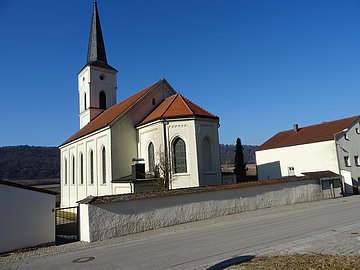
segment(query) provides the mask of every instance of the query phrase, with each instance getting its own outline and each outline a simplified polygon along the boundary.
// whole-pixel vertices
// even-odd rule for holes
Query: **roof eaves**
[[[219,117],[215,116],[207,116],[195,114],[182,114],[184,115],[168,116],[161,116],[148,121],[143,123],[141,123],[136,126],[137,128],[149,124],[153,122],[159,121],[170,120],[181,118],[187,118],[192,119],[196,118],[209,119],[219,120]]]
[[[61,148],[66,145],[74,142],[87,136],[91,134],[92,135],[97,132],[102,132],[103,130],[101,129],[105,129],[104,130],[110,125],[104,125],[88,133],[86,133],[69,141],[66,141],[57,148]]]
[[[41,189],[30,186],[28,186],[12,182],[3,180],[0,180],[0,184],[4,185],[18,188],[33,191],[48,194],[52,195],[56,195],[59,193],[57,192],[51,191],[49,190]]]
[[[304,145],[315,143],[325,142],[330,141],[328,142],[333,141],[335,140],[333,139],[325,139],[323,140],[316,140],[309,142],[304,143],[290,144],[285,145],[281,146],[270,147],[262,149],[261,150],[261,146],[258,147],[254,150],[257,151],[262,151],[276,149],[290,147]]]

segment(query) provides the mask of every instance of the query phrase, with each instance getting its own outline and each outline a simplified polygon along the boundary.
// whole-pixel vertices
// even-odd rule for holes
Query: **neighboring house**
[[[157,165],[163,161],[162,157],[166,157],[165,161],[170,165],[170,188],[192,187],[221,184],[221,178],[218,131],[219,118],[177,93],[164,78],[137,92],[128,98],[116,104],[116,91],[117,87],[116,70],[108,64],[105,49],[96,2],[95,1],[91,26],[87,63],[78,74],[80,130],[73,135],[60,146],[61,154],[61,206],[74,206],[76,202],[89,196],[96,196],[129,193],[134,192],[134,184],[136,180],[132,175],[131,167],[133,160],[144,160],[146,173],[155,176]]]
[[[329,170],[342,176],[342,180],[346,193],[352,193],[357,190],[358,183],[360,178],[360,134],[359,115],[347,118],[304,127],[299,127],[295,124],[292,130],[280,132],[258,147],[255,153],[256,157],[258,176],[260,180],[269,179],[273,179],[288,176],[300,176],[307,172],[312,172]]]
[[[0,210],[2,214],[2,218],[0,234],[0,253],[12,251],[18,249],[32,247],[46,243],[51,243],[55,242],[55,214],[54,212],[56,196],[55,192],[43,190],[10,182],[6,181],[0,180]]]

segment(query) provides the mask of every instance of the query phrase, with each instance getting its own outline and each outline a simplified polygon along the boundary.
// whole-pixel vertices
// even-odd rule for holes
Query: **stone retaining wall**
[[[292,181],[262,185],[246,186],[242,187],[189,193],[179,195],[163,196],[119,201],[119,198],[113,198],[115,202],[111,202],[111,198],[106,200],[95,200],[81,203],[80,208],[81,240],[86,241],[93,241],[111,238],[134,233],[190,222],[259,209],[324,199],[332,197],[330,193],[323,193],[321,189],[320,180],[310,180]]]

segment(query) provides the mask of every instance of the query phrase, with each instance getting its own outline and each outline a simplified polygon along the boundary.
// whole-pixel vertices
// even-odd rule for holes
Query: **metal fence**
[[[58,245],[72,242],[79,241],[79,207],[68,207],[64,208],[55,208],[55,221],[56,227],[55,231],[56,235],[56,244]]]

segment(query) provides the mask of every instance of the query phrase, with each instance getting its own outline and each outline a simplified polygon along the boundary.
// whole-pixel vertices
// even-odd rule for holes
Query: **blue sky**
[[[240,137],[244,144],[260,144],[279,131],[291,128],[295,122],[302,126],[359,114],[360,86],[360,1],[305,0],[299,1],[243,0],[225,1],[221,0],[143,1],[137,0],[121,1],[99,0],[98,4],[109,64],[118,69],[118,102],[164,76],[177,91],[220,117],[221,125],[219,131],[221,143],[235,143],[236,137]],[[87,46],[92,8],[92,0],[60,1],[36,0],[0,0],[0,49],[2,61],[0,68],[0,107],[1,121],[0,146],[11,145],[36,145],[57,146],[79,129],[78,111],[77,74],[86,62]]]

